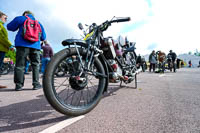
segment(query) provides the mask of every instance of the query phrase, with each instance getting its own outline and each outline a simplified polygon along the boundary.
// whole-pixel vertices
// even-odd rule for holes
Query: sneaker
[[[0,88],[7,88],[7,86],[0,85]]]
[[[31,89],[36,90],[41,89],[43,87],[40,85],[36,86],[35,86]]]
[[[27,72],[23,73],[26,75],[29,75],[29,73]]]
[[[23,88],[18,86],[16,86],[15,89],[15,91],[19,91],[23,90]]]

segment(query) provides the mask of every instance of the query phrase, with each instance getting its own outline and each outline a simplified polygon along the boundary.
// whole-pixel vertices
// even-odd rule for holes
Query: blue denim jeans
[[[41,71],[43,75],[44,73],[46,66],[50,60],[50,58],[42,58],[42,66]]]
[[[1,67],[2,66],[5,55],[5,52],[0,51],[0,69]]]
[[[25,62],[25,72],[23,73],[28,73],[28,71],[30,63],[27,59]]]

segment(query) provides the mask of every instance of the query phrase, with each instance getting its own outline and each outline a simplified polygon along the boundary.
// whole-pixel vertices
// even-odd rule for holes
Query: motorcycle
[[[52,107],[59,112],[66,115],[75,116],[81,115],[85,114],[89,112],[98,104],[102,97],[103,93],[107,91],[108,85],[110,83],[117,83],[122,82],[127,84],[130,83],[136,79],[137,71],[136,66],[136,62],[134,57],[128,58],[125,56],[128,54],[135,48],[129,47],[123,52],[118,49],[120,49],[119,45],[115,44],[112,38],[103,36],[103,32],[113,23],[123,22],[130,21],[129,17],[125,18],[114,18],[99,25],[94,23],[89,27],[89,31],[87,34],[84,30],[85,39],[67,39],[62,41],[62,45],[67,47],[57,53],[52,57],[45,70],[43,78],[43,90],[46,98]],[[56,76],[56,74],[61,67],[64,74],[61,76]],[[79,24],[79,28],[83,29],[82,24]]]
[[[13,62],[9,61],[7,62],[5,62],[3,63],[1,68],[0,69],[0,75],[5,75],[9,74],[9,73],[14,71],[14,66]]]
[[[171,73],[173,68],[173,72],[176,72],[176,61],[173,61],[171,56],[169,55],[167,58],[168,67],[166,68],[170,70]]]
[[[145,72],[145,68],[144,64],[145,66],[145,62],[144,58],[141,58],[140,54],[138,57],[135,51],[136,47],[135,48],[136,42],[132,42],[126,41],[126,45],[124,46],[125,48],[125,54],[128,53],[131,58],[131,59],[135,59],[132,61],[136,61],[133,63],[136,64],[135,70],[139,72],[141,71],[141,70],[139,70],[142,66],[142,70],[144,72]]]

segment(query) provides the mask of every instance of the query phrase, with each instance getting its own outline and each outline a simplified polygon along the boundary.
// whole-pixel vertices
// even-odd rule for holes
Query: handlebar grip
[[[118,22],[123,22],[130,21],[132,19],[129,17],[125,17],[127,18],[115,19],[117,20],[112,20],[111,23]]]

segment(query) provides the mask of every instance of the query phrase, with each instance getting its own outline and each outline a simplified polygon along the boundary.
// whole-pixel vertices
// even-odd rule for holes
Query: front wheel
[[[99,75],[105,75],[105,73],[102,65],[98,58],[94,58],[94,62],[90,68],[90,72],[82,69],[82,65],[80,63],[80,59],[77,52],[75,48],[66,48],[53,56],[47,66],[43,79],[43,87],[44,93],[48,101],[54,109],[61,113],[66,115],[75,116],[82,115],[90,111],[97,105],[101,98],[105,85],[105,77]],[[66,74],[61,77],[56,76],[56,71],[59,66],[63,66]],[[84,66],[86,61],[85,57],[86,53],[86,50],[79,48],[80,55],[82,60]],[[65,65],[59,65],[61,64],[67,64]]]

